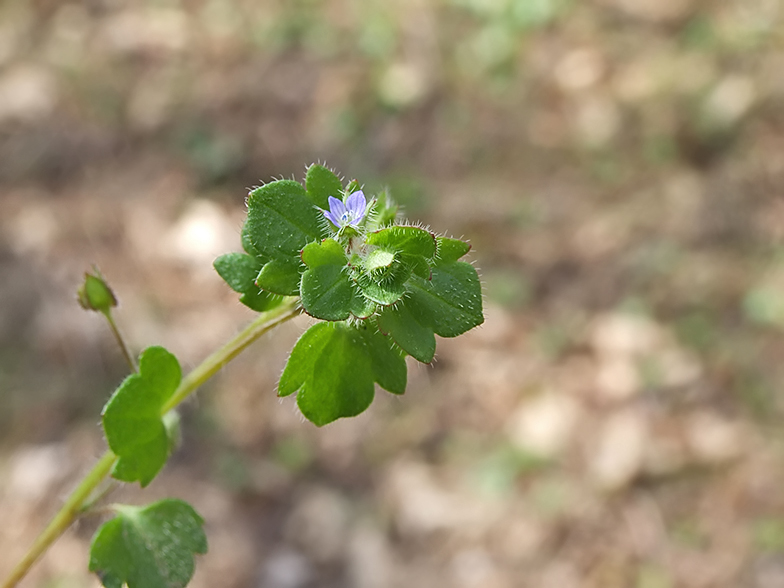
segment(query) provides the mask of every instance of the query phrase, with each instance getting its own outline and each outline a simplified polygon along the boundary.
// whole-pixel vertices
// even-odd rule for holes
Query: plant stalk
[[[267,332],[298,315],[300,311],[298,298],[291,298],[278,307],[263,313],[232,339],[208,357],[184,378],[169,400],[162,409],[162,415],[173,409],[247,347]],[[34,564],[46,551],[83,512],[83,507],[93,492],[110,473],[118,457],[108,449],[96,464],[80,482],[44,530],[35,540],[28,551],[0,586],[0,588],[14,588],[26,575]]]
[[[103,313],[119,347],[126,362],[130,368],[131,372],[137,373],[138,369],[131,353],[114,320],[111,310],[108,310]]]

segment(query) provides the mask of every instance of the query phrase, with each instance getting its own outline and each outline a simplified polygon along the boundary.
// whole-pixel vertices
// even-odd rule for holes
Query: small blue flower
[[[353,193],[348,197],[346,205],[340,200],[331,196],[328,199],[330,210],[326,211],[322,210],[326,218],[332,222],[339,229],[349,225],[356,227],[360,221],[364,218],[367,208],[367,202],[362,190]]]

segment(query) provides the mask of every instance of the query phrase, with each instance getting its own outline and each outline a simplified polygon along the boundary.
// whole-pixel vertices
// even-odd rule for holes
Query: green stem
[[[162,415],[174,408],[248,346],[273,328],[297,316],[300,312],[297,298],[291,298],[278,307],[262,314],[230,341],[207,358],[184,378],[170,399],[163,408]],[[98,462],[82,480],[44,530],[36,539],[28,551],[4,582],[0,584],[0,588],[14,588],[25,576],[36,561],[51,545],[83,512],[83,508],[93,492],[110,473],[118,457],[108,449]]]
[[[24,577],[35,562],[49,547],[74,521],[80,513],[82,504],[92,492],[110,472],[117,458],[112,452],[107,450],[98,462],[82,480],[49,524],[37,538],[23,558],[17,565],[2,585],[2,588],[13,588]]]
[[[233,359],[249,345],[269,331],[300,314],[299,298],[290,298],[288,301],[273,309],[261,314],[259,318],[250,324],[233,339],[208,357],[184,378],[177,389],[162,408],[161,415],[165,414],[177,406],[195,390]]]
[[[118,344],[124,357],[132,372],[137,372],[138,370],[135,362],[114,320],[110,309],[109,309],[103,313]]]

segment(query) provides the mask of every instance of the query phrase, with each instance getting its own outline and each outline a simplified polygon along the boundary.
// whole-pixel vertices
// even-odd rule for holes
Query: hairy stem
[[[184,378],[170,399],[163,408],[162,415],[172,410],[248,346],[269,331],[300,314],[298,298],[290,298],[278,307],[262,314],[235,337],[208,357]],[[14,588],[23,579],[35,562],[44,553],[83,512],[83,507],[94,491],[109,474],[118,458],[113,452],[107,450],[97,463],[80,482],[45,529],[36,539],[26,554],[3,583],[0,588]]]
[[[135,360],[133,358],[114,320],[110,310],[103,313],[116,340],[120,348],[124,358],[133,373],[138,371]]]
[[[259,318],[253,322],[230,341],[207,358],[184,378],[177,389],[163,407],[161,414],[165,414],[177,406],[197,388],[210,378],[233,359],[249,345],[269,331],[300,314],[299,298],[291,298],[274,309],[261,314]]]
[[[36,539],[26,554],[3,583],[1,588],[12,588],[24,577],[35,562],[49,547],[73,522],[79,515],[83,503],[93,491],[110,472],[117,458],[112,452],[107,450],[97,463],[82,480],[44,530]]]

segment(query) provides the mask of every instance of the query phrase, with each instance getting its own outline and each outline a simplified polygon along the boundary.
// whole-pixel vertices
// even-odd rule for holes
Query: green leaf
[[[400,353],[393,349],[383,335],[368,329],[358,328],[341,322],[337,323],[319,323],[311,327],[299,340],[292,351],[279,383],[279,396],[285,396],[297,391],[297,403],[304,416],[319,427],[340,418],[354,416],[364,411],[371,403],[374,396],[374,382],[395,393],[401,393],[405,390],[406,370],[405,361]]]
[[[163,405],[173,394],[181,381],[181,369],[176,357],[161,347],[149,347],[140,355],[139,373],[128,376],[114,393],[104,408],[102,415],[103,425],[109,447],[119,458],[112,473],[114,478],[128,482],[139,481],[142,487],[147,486],[162,468],[169,456],[170,442],[161,412]]]
[[[364,269],[371,273],[382,271],[378,273],[386,273],[384,270],[390,269],[395,261],[395,253],[379,248],[370,252],[365,259],[363,263]]]
[[[368,214],[368,222],[367,227],[372,230],[376,230],[391,225],[395,221],[399,207],[391,198],[386,191],[382,191],[377,197],[373,204],[371,209]]]
[[[366,273],[358,273],[355,278],[363,294],[369,299],[382,305],[387,306],[393,304],[402,298],[406,291],[406,282],[411,276],[411,271],[409,267],[401,264],[391,268],[391,273],[385,275],[377,276]]]
[[[240,302],[253,310],[257,312],[263,312],[271,309],[281,304],[283,300],[283,297],[263,291],[256,287],[253,292],[247,292],[240,296]]]
[[[347,262],[347,257],[343,248],[338,242],[333,239],[329,238],[319,242],[310,243],[303,248],[301,255],[302,260],[309,268],[313,268],[324,265],[335,265],[344,266]]]
[[[429,327],[437,334],[444,337],[455,337],[483,323],[483,319],[481,286],[475,269],[469,264],[462,261],[434,267],[430,281],[414,278],[410,282],[410,294],[407,305],[416,321],[425,326]]]
[[[299,338],[292,351],[280,379],[278,386],[278,397],[285,397],[295,392],[303,386],[312,373],[314,361],[322,352],[330,340],[331,332],[326,329],[331,326],[327,323],[318,323],[310,328]]]
[[[318,426],[323,426],[339,418],[356,416],[368,408],[374,397],[374,387],[373,374],[369,357],[364,354],[354,329],[338,322],[334,327],[328,343],[315,359],[310,377],[297,394],[297,404],[304,416]]]
[[[436,252],[436,238],[432,233],[419,227],[407,226],[393,226],[368,234],[366,240],[367,244],[379,246],[392,251],[404,253],[411,255],[420,255],[426,258],[432,257]]]
[[[282,303],[282,298],[269,292],[261,291],[255,282],[261,268],[261,262],[255,256],[239,253],[229,253],[217,258],[213,264],[217,272],[227,283],[232,290],[241,293],[240,302],[259,313],[268,310]]]
[[[118,515],[101,526],[93,537],[90,550],[89,570],[97,574],[106,588],[121,588],[124,584],[130,588],[184,588],[193,576],[195,566],[194,555],[207,553],[207,540],[202,528],[204,521],[189,504],[181,500],[167,499],[142,507],[123,505],[113,506]]]
[[[298,258],[276,258],[265,264],[255,278],[256,285],[261,288],[272,293],[287,296],[295,295],[299,294],[300,274],[301,265]]]
[[[346,320],[353,310],[362,307],[361,301],[355,301],[357,294],[347,272],[347,258],[342,246],[333,239],[326,239],[320,242],[311,243],[304,247],[301,254],[303,262],[310,268],[303,273],[300,290],[303,306],[309,315],[325,320]]]
[[[436,345],[435,337],[432,329],[419,323],[414,317],[408,307],[407,301],[404,300],[399,304],[385,308],[379,316],[378,321],[379,326],[382,331],[389,334],[396,343],[407,353],[422,363],[431,363],[434,357]]]
[[[345,320],[350,316],[354,292],[351,281],[345,270],[345,266],[337,265],[322,265],[306,271],[303,275],[300,288],[302,304],[306,312],[313,317],[331,321]]]
[[[391,340],[372,327],[366,324],[356,328],[364,346],[364,352],[370,360],[375,379],[381,387],[394,394],[404,394],[407,382],[407,370],[404,356],[399,349],[394,346]]]
[[[328,197],[331,196],[341,200],[343,187],[339,178],[329,169],[321,165],[313,164],[308,168],[306,176],[306,187],[308,195],[314,204],[320,208],[328,210]]]
[[[247,219],[243,225],[241,233],[241,242],[243,250],[251,256],[259,258],[260,262],[263,264],[265,260],[261,254],[256,248],[251,241],[250,229]]]
[[[252,292],[257,289],[254,282],[261,268],[261,264],[258,259],[250,255],[239,253],[228,253],[217,258],[213,263],[214,268],[229,286],[233,291],[240,293]]]
[[[298,257],[302,248],[310,242],[317,240],[321,237],[320,225],[323,220],[302,186],[297,182],[290,180],[279,180],[255,189],[250,193],[248,200],[248,216],[246,224],[250,244],[261,254],[271,258]]]
[[[461,240],[443,237],[437,237],[436,265],[444,265],[450,263],[455,262],[466,254],[471,249],[471,245]]]
[[[409,267],[414,274],[426,280],[431,279],[431,269],[429,263],[423,256],[417,255],[399,254],[400,261]]]
[[[351,314],[358,319],[365,319],[373,315],[377,309],[377,303],[367,298],[359,291],[355,288],[353,292],[353,296],[350,308]]]

